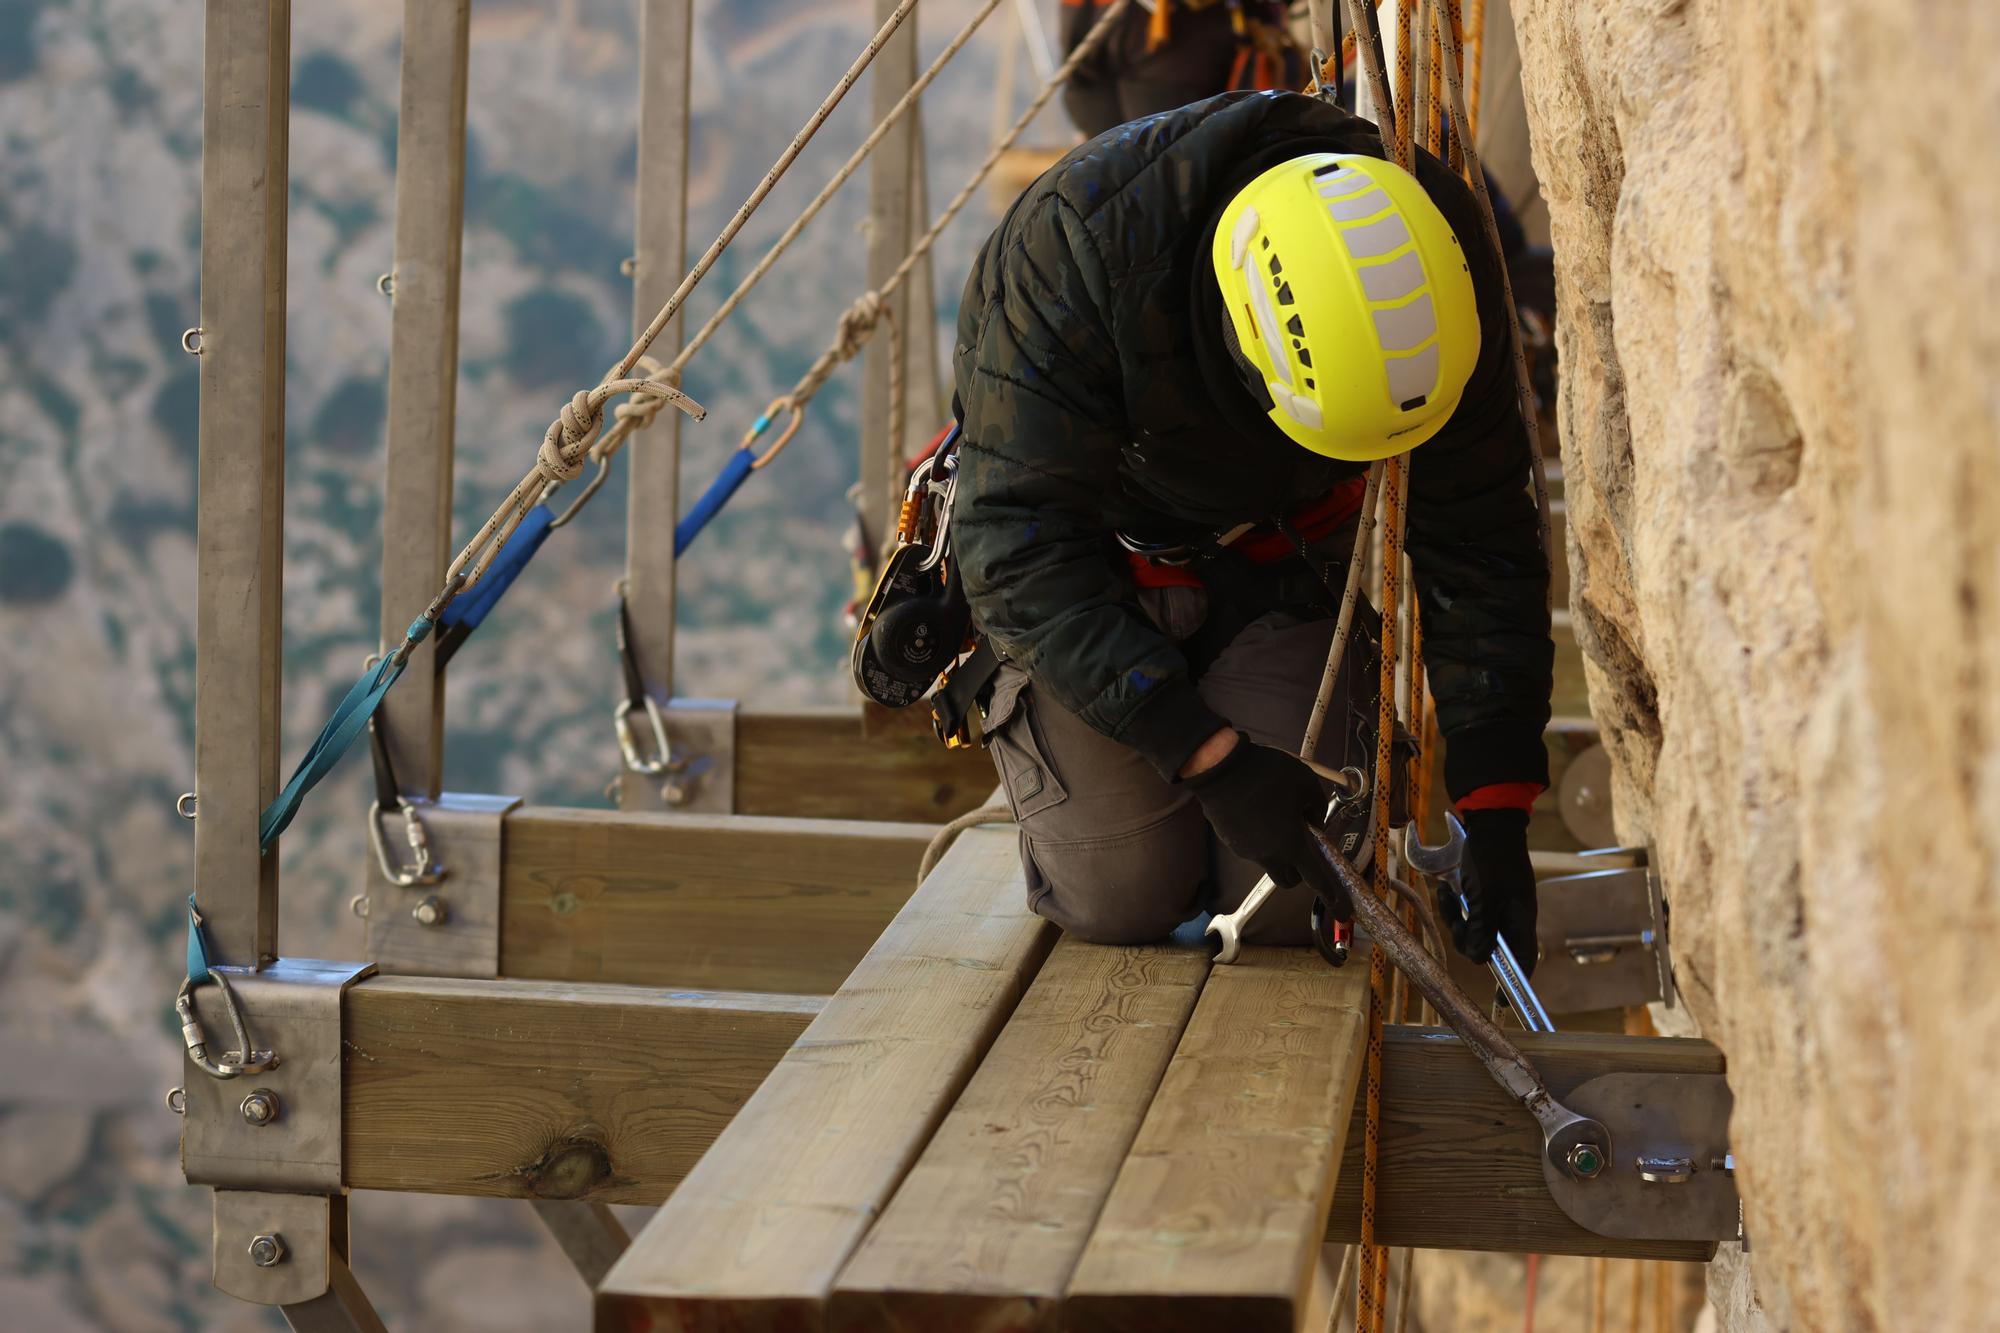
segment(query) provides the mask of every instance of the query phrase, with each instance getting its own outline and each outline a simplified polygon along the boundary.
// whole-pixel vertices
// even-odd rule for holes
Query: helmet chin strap
[[[1270,412],[1274,406],[1262,373],[1243,353],[1237,333],[1227,306],[1220,308],[1221,324],[1221,340],[1239,380],[1247,393],[1262,411]]]

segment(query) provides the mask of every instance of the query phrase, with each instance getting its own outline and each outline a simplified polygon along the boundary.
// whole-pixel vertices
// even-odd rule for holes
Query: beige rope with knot
[[[926,879],[961,833],[975,827],[1014,822],[1014,814],[1008,806],[995,804],[981,807],[956,817],[941,827],[927,845],[920,862],[918,877],[919,885]]]
[[[441,602],[477,582],[500,545],[510,536],[530,508],[552,487],[578,474],[601,421],[607,399],[628,393],[661,399],[701,421],[706,411],[669,382],[674,376],[667,372],[628,378],[652,344],[849,91],[913,10],[917,0],[901,0],[739,208],[602,383],[573,397],[547,431],[534,466],[450,564]],[[629,417],[621,422],[620,442],[637,428]]]
[[[1102,15],[1010,127],[880,287],[863,295],[842,317],[834,339],[791,390],[774,402],[770,416],[781,410],[800,413],[840,366],[859,353],[878,323],[886,321],[892,325],[892,336],[901,336],[887,316],[890,301],[999,162],[1079,65],[1099,48],[1133,0],[1116,0]],[[891,351],[891,459],[900,457],[901,430],[900,351]]]

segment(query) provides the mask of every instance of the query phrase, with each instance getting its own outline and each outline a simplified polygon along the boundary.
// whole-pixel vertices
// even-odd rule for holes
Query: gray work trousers
[[[1220,845],[1188,788],[1162,778],[1137,752],[1097,732],[1075,714],[1034,689],[1027,674],[1009,662],[1000,668],[985,723],[987,741],[1019,827],[1029,907],[1068,932],[1095,943],[1124,944],[1157,941],[1201,912],[1228,912],[1239,905],[1263,872]],[[1296,753],[1316,696],[1335,622],[1274,613],[1253,621],[1221,652],[1196,685],[1206,704],[1258,742]],[[1374,733],[1373,627],[1357,623],[1315,759],[1332,768],[1371,766],[1365,747]],[[1309,944],[1312,890],[1303,884],[1274,893],[1246,931],[1246,943],[1285,945]],[[1143,589],[1140,604],[1168,637],[1183,641],[1201,626],[1208,596],[1201,588]]]

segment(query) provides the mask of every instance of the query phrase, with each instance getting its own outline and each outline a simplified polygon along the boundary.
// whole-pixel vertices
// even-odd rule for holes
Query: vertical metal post
[[[640,21],[640,72],[638,157],[635,193],[634,328],[645,328],[686,273],[686,188],[689,159],[692,0],[643,0]],[[663,704],[672,698],[676,586],[674,527],[679,514],[680,412],[663,411],[626,452],[631,470],[627,522],[626,594],[631,614],[631,647],[649,693]],[[619,781],[621,809],[662,809],[661,781],[626,770]],[[685,332],[679,315],[656,339],[650,355],[664,363],[679,351]]]
[[[884,137],[870,161],[870,215],[868,231],[868,281],[871,289],[879,289],[907,253],[911,241],[912,147],[916,139],[916,117],[907,115]],[[890,523],[889,481],[892,444],[887,437],[889,418],[890,339],[884,333],[870,340],[865,349],[860,458],[860,514],[871,544],[880,551]],[[913,83],[917,72],[917,15],[912,13],[885,45],[870,68],[872,119],[879,124]],[[892,301],[890,313],[907,341],[915,332],[911,318],[910,283],[905,283]],[[874,0],[875,22],[884,23],[897,7],[897,0]]]
[[[196,757],[196,882],[215,962],[255,966],[276,954],[278,899],[277,858],[260,850],[258,817],[279,786],[286,231],[290,0],[208,0],[204,55],[197,584]]]
[[[409,622],[436,595],[449,560],[462,232],[470,0],[405,0],[395,199],[395,243],[382,566],[381,641],[399,643]],[[442,781],[444,690],[431,639],[419,647],[377,716],[404,794],[435,799]]]

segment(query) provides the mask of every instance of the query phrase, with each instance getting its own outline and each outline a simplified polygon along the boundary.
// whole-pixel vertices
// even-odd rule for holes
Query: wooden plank
[[[983,750],[948,750],[926,730],[876,736],[864,735],[860,711],[851,707],[738,714],[736,812],[746,814],[809,818],[939,822],[980,806],[997,781],[993,763]]]
[[[586,1286],[594,1288],[630,1243],[630,1237],[622,1222],[606,1203],[584,1200],[531,1199],[530,1203],[541,1223],[565,1254]]]
[[[965,1085],[1050,948],[1056,928],[1027,912],[1013,830],[975,829],[964,834],[827,1006],[599,1286],[598,1328],[751,1330],[818,1327],[836,1275]]]
[[[277,848],[264,855],[259,840],[260,812],[279,790],[282,551],[290,17],[289,0],[208,0],[204,54],[197,533],[196,791],[195,872],[213,962],[255,966],[276,954],[278,897]]]
[[[395,183],[395,227],[379,635],[385,646],[393,646],[441,588],[450,552],[470,0],[405,0]],[[442,787],[444,682],[435,665],[435,640],[420,645],[378,717],[403,793],[434,799]]]
[[[329,1290],[314,1299],[282,1307],[282,1314],[293,1333],[387,1333],[386,1328],[349,1266],[345,1255],[338,1245],[329,1262]]]
[[[1368,975],[1365,968],[1330,969],[1309,950],[1260,949],[1211,975],[1069,1286],[1063,1326],[1077,1330],[1293,1330],[1310,1298],[1326,1217],[1363,1063]]]
[[[924,849],[936,830],[932,825],[798,820],[743,816],[692,816],[529,807],[514,812],[505,826],[501,877],[500,972],[510,977],[818,994],[836,990],[910,897]]]
[[[608,1203],[659,1203],[708,1147],[821,1007],[817,997],[438,978],[372,977],[351,988],[345,999],[344,1117],[347,1184],[352,1188],[509,1197],[579,1198]]]
[[[686,186],[689,160],[691,29],[693,0],[642,0],[640,18],[638,137],[633,278],[634,332],[643,331],[674,290],[686,270]],[[627,517],[626,589],[632,624],[632,646],[646,687],[662,705],[672,698],[676,586],[673,527],[680,510],[679,487],[682,414],[668,408],[626,452],[630,471]],[[623,809],[664,809],[659,779],[621,770],[618,798]],[[664,365],[681,349],[685,326],[678,314],[656,339],[651,354]]]
[[[911,225],[912,153],[916,138],[916,116],[904,116],[885,135],[869,160],[870,202],[867,272],[870,290],[879,290],[905,256],[914,237]],[[859,512],[873,549],[885,551],[892,511],[890,482],[892,443],[888,437],[890,410],[889,382],[891,338],[885,325],[864,349],[859,478]],[[918,12],[912,12],[881,50],[870,67],[871,125],[883,121],[916,79]],[[890,301],[890,314],[906,342],[917,332],[911,320],[910,284],[904,284]],[[874,0],[874,21],[879,26],[895,11],[900,0]],[[922,394],[910,394],[912,404],[923,401]],[[928,316],[921,335],[931,336]]]
[[[907,407],[898,461],[915,456],[927,444],[949,413],[950,394],[943,389],[936,333],[936,292],[933,257],[927,254],[906,282],[906,308],[908,335],[904,340]],[[910,111],[909,245],[927,230],[931,222],[924,122],[921,103]]]
[[[1109,948],[1066,938],[1059,941],[971,1081],[841,1276],[828,1325],[837,1331],[953,1329],[965,1333],[1053,1327],[1064,1289],[1163,1074],[1209,970],[1206,952],[1173,946]]]
[[[1500,1090],[1477,1060],[1445,1029],[1393,1026],[1385,1030],[1381,1143],[1376,1216],[1377,1239],[1387,1245],[1706,1261],[1711,1247],[1701,1243],[1616,1240],[1587,1232],[1563,1214],[1547,1191],[1540,1167],[1541,1139],[1533,1119]],[[1723,1072],[1721,1052],[1708,1041],[1600,1034],[1564,1033],[1534,1035],[1510,1032],[1559,1098],[1589,1079],[1611,1071]],[[1357,1107],[1328,1231],[1330,1241],[1358,1239],[1361,1112]]]

